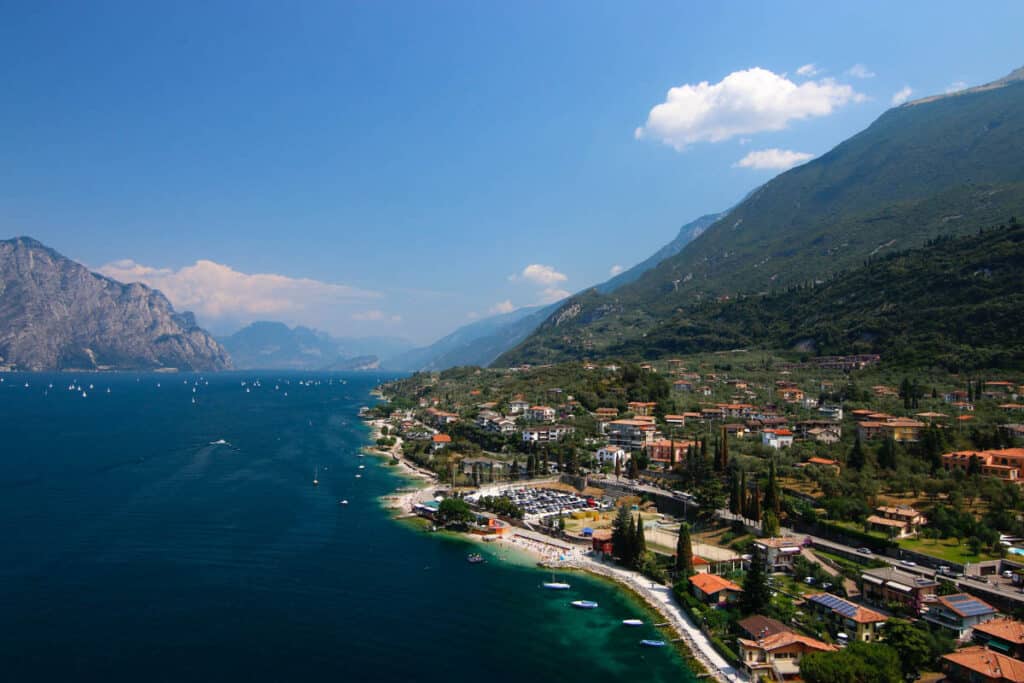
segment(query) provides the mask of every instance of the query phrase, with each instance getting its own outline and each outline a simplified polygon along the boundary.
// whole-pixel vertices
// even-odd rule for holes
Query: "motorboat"
[[[569,603],[574,607],[581,609],[593,609],[599,606],[597,602],[586,600],[577,600]]]
[[[642,626],[644,622],[639,619],[626,619],[622,621],[622,625],[626,626],[635,627]]]
[[[640,645],[647,647],[664,647],[667,643],[663,640],[653,640],[645,639],[640,641]]]
[[[562,582],[552,581],[542,583],[542,587],[546,589],[555,590],[567,590],[571,588],[570,584]]]
[[[484,558],[481,554],[477,553],[472,553],[467,556],[467,561],[472,564],[476,564],[485,562]]]

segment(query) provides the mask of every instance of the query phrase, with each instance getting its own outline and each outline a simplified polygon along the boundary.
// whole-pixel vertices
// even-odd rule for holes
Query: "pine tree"
[[[680,527],[676,550],[675,567],[678,573],[685,577],[689,577],[694,573],[693,562],[692,541],[691,541],[689,525],[684,522]]]

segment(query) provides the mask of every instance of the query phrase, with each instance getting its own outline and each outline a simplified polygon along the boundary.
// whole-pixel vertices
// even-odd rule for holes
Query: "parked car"
[[[871,555],[873,554],[871,550],[865,547],[859,547],[861,548],[857,548],[856,552],[866,555]]]
[[[917,567],[916,562],[907,560],[902,560],[900,563],[901,565],[909,567]]]

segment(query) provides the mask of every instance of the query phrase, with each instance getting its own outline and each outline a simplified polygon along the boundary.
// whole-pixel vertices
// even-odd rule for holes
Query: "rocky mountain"
[[[820,157],[784,173],[762,186],[682,249],[633,281],[607,294],[594,289],[566,300],[527,340],[498,359],[497,364],[552,362],[602,354],[622,345],[641,346],[647,334],[661,324],[707,302],[751,294],[769,294],[795,286],[824,281],[871,258],[921,245],[939,236],[966,234],[1024,214],[1024,87],[1024,69],[981,87],[910,103],[888,110],[866,129]]]
[[[232,367],[228,354],[211,336],[198,326],[191,313],[177,313],[163,294],[140,284],[124,284],[95,273],[31,238],[20,237],[0,242],[0,364],[26,370],[105,369],[154,369],[175,368],[183,370],[212,371]]]
[[[337,338],[321,331],[301,326],[291,328],[281,322],[257,321],[221,340],[238,368],[332,370],[372,369],[379,364],[379,359],[401,353],[411,348],[411,344],[401,339],[387,337]]]

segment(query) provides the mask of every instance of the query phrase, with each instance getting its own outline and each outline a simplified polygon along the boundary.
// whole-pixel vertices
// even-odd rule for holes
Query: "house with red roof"
[[[1014,658],[981,646],[975,646],[958,650],[952,653],[942,656],[942,669],[946,676],[945,680],[954,683],[1024,683],[1024,662]]]
[[[706,604],[718,605],[734,602],[742,592],[742,588],[733,582],[720,576],[709,573],[699,573],[689,577],[693,595]]]

